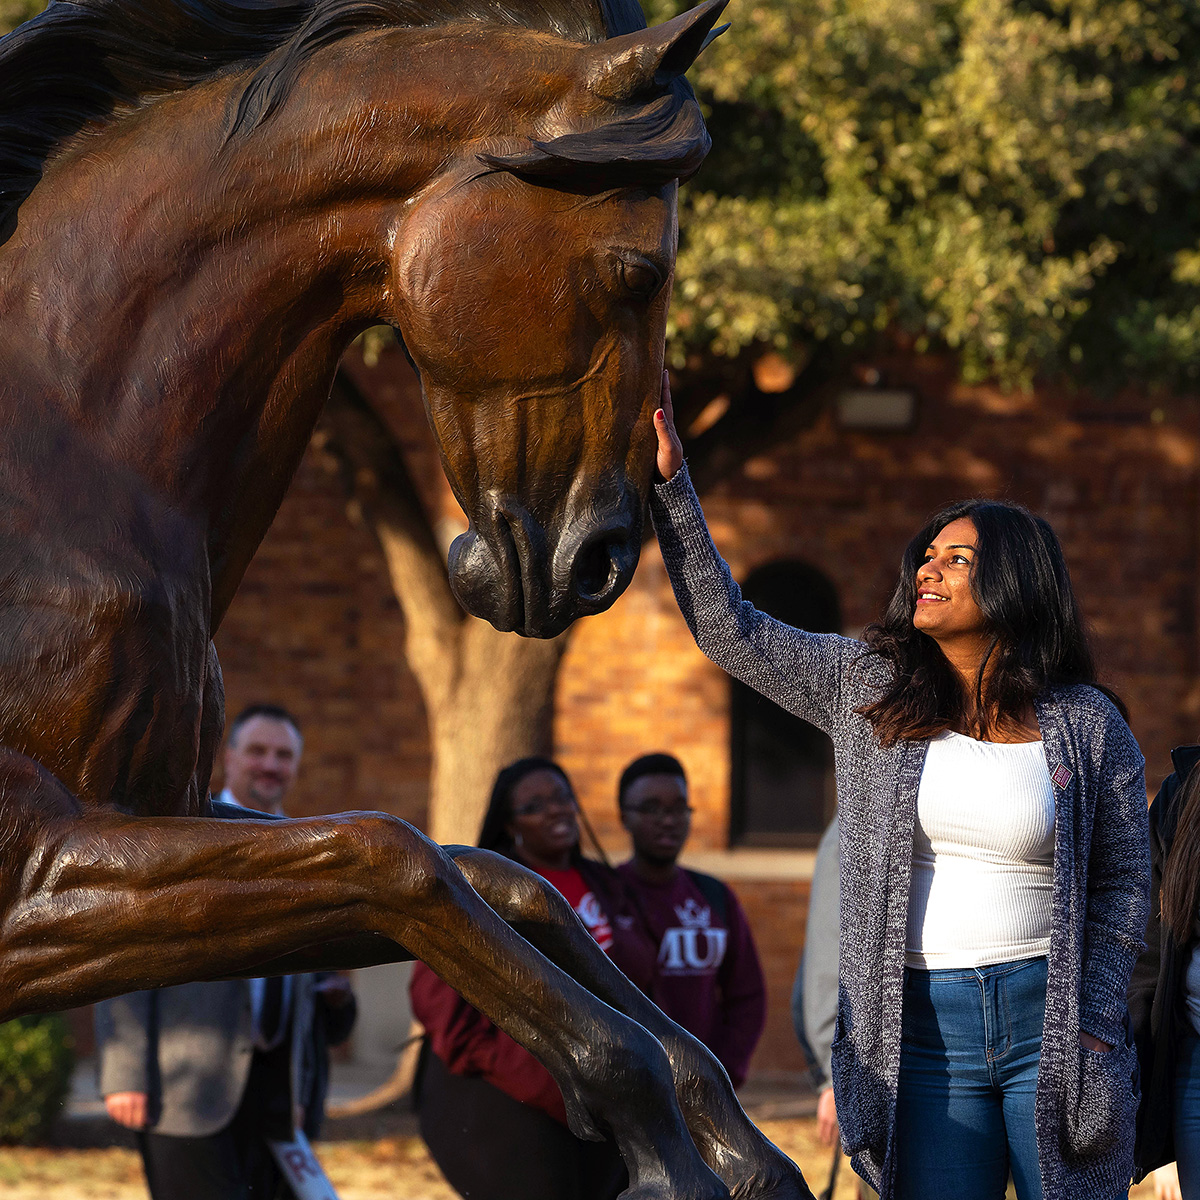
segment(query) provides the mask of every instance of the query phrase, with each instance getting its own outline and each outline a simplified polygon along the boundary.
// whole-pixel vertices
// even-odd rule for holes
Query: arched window
[[[731,844],[747,846],[814,846],[835,809],[832,747],[826,735],[739,682],[733,680],[731,700]],[[742,586],[743,594],[755,607],[791,625],[815,632],[840,632],[840,606],[834,585],[819,570],[799,561],[775,561],[753,571]]]

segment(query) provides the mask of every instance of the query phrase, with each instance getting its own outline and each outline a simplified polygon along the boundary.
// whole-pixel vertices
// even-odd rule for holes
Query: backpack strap
[[[729,889],[723,882],[712,876],[683,867],[686,874],[700,891],[711,909],[723,925],[728,925],[729,899]]]

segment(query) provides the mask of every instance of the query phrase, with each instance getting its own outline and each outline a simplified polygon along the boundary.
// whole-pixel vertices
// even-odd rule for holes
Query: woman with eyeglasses
[[[658,753],[641,756],[626,767],[617,788],[621,821],[631,838],[633,856],[619,868],[658,950],[651,996],[660,1009],[708,1047],[724,1067],[736,1088],[745,1081],[750,1060],[765,1027],[767,999],[764,977],[747,919],[734,893],[721,880],[677,865],[692,824],[687,781],[682,764],[673,755]]]
[[[569,1133],[562,1096],[550,1075],[538,1061],[419,962],[414,967],[410,989],[415,1017],[425,1026],[427,1038],[416,1090],[421,1132],[432,1155],[451,1185],[469,1200],[613,1200],[627,1185],[627,1175],[613,1142],[584,1142]],[[651,986],[655,950],[616,870],[581,855],[577,800],[568,776],[559,764],[544,758],[525,758],[503,769],[496,779],[477,845],[515,860],[547,879],[567,900],[600,946],[633,982],[647,992]]]

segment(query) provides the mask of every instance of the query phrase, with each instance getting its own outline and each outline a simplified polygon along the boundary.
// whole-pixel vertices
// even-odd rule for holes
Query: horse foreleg
[[[486,902],[528,941],[585,988],[650,1031],[666,1049],[683,1115],[705,1160],[726,1183],[736,1200],[787,1200],[812,1196],[795,1164],[766,1139],[743,1112],[721,1063],[696,1039],[668,1018],[613,965],[560,894],[540,876],[501,856],[469,847],[446,847],[460,869]]]
[[[587,1137],[609,1129],[630,1169],[631,1195],[651,1200],[721,1200],[729,1193],[697,1153],[678,1108],[663,1048],[652,1036],[561,973],[483,902],[446,854],[412,827],[379,813],[288,821],[221,820],[214,818],[131,818],[112,812],[84,813],[61,785],[29,760],[8,752],[0,756],[0,1018],[87,1002],[129,991],[248,971],[255,965],[326,942],[369,934],[386,936],[424,960],[465,997],[546,1064],[562,1091],[574,1129]]]

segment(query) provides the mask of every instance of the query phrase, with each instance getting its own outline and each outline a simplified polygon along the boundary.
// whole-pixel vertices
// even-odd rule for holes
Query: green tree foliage
[[[0,0],[0,35],[8,33],[19,24],[41,12],[46,4],[46,0]]]
[[[28,1144],[42,1139],[62,1107],[68,1093],[73,1060],[72,1041],[65,1020],[57,1015],[20,1017],[0,1025],[0,1142]]]
[[[801,359],[818,343],[862,351],[887,328],[958,351],[966,376],[1026,380],[1036,371],[1066,370],[1115,383],[1132,377],[1186,387],[1200,367],[1200,106],[1200,3],[1186,0],[737,0],[726,10],[734,28],[704,53],[692,75],[709,116],[715,151],[683,196],[681,250],[672,331],[677,362],[691,349],[732,357],[748,345],[771,345]],[[681,0],[645,0],[652,21],[689,6]]]
[[[801,361],[819,343],[861,353],[885,330],[904,330],[921,346],[947,345],[959,352],[967,378],[1028,379],[1034,372],[1062,370],[1115,384],[1133,378],[1186,388],[1200,378],[1200,71],[1200,0],[734,0],[727,13],[735,27],[704,54],[692,74],[707,109],[715,151],[685,193],[671,343],[677,364],[692,350],[733,358],[748,347],[772,346]],[[0,0],[0,33],[41,10],[45,0]],[[690,6],[691,0],[642,0],[652,22]]]

